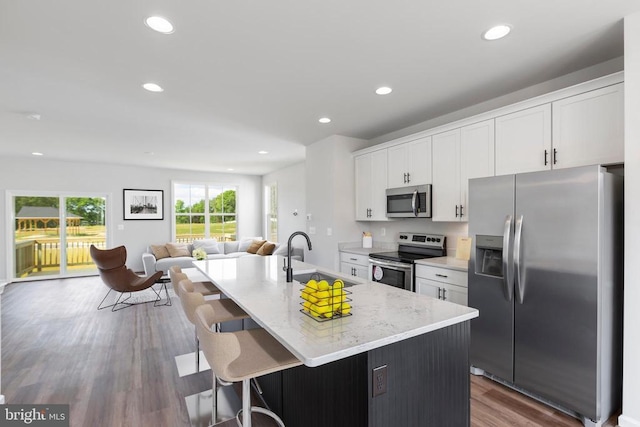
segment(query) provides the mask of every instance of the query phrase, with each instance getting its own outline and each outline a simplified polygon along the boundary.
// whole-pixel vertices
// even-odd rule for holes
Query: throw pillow
[[[190,257],[191,253],[189,252],[187,244],[170,243],[166,243],[166,247],[171,257]]]
[[[249,247],[248,247],[246,251],[247,253],[256,254],[266,241],[264,240],[253,240]]]
[[[220,252],[217,241],[217,240],[213,238],[211,239],[205,239],[197,240],[193,241],[193,248],[196,249],[202,248],[207,254],[219,254]]]
[[[266,241],[260,248],[257,252],[258,255],[266,256],[272,254],[275,248],[276,244],[271,242]]]
[[[170,257],[170,255],[165,245],[150,245],[150,248],[152,252],[156,259],[157,260]]]
[[[237,251],[240,252],[246,252],[247,250],[253,242],[255,240],[262,240],[262,237],[248,237],[250,238],[246,238],[240,239]],[[227,253],[227,251],[224,252]]]

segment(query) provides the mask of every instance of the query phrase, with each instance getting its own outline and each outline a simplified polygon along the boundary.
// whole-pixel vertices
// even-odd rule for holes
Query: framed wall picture
[[[123,189],[124,220],[163,220],[163,190]]]

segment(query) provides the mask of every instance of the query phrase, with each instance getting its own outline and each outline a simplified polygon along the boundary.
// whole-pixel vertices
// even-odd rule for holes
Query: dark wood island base
[[[265,400],[272,410],[281,416],[287,427],[383,427],[444,426],[461,427],[470,425],[469,337],[470,333],[469,320],[460,323],[314,368],[303,366],[258,378]],[[386,365],[386,377],[378,371],[374,374],[375,369]],[[374,397],[374,387],[380,392],[386,387],[386,391]]]

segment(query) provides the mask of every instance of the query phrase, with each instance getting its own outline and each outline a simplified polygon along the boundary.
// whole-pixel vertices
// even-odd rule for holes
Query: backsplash
[[[373,238],[373,245],[378,247],[382,243],[396,243],[399,232],[416,232],[446,235],[446,248],[448,256],[454,256],[455,254],[458,237],[464,237],[468,236],[468,223],[438,222],[434,222],[429,219],[402,219],[385,222],[360,222],[363,232],[367,231],[371,233]]]

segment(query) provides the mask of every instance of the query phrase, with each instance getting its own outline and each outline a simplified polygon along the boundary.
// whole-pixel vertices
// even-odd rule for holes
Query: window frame
[[[172,181],[171,190],[171,235],[172,241],[178,242],[177,230],[177,216],[186,216],[190,217],[197,216],[204,216],[204,230],[203,237],[191,238],[188,243],[190,243],[201,238],[207,239],[212,238],[216,238],[220,241],[225,240],[211,235],[211,224],[210,217],[215,216],[227,217],[234,216],[236,227],[235,231],[236,239],[239,234],[238,210],[240,186],[234,183],[225,183],[205,181]],[[183,214],[178,214],[176,211],[177,193],[176,188],[180,186],[199,187],[202,187],[204,194],[204,207],[202,212]],[[210,202],[209,193],[211,188],[219,188],[223,192],[231,189],[235,191],[235,213],[230,213],[223,212],[218,214],[210,212]]]

